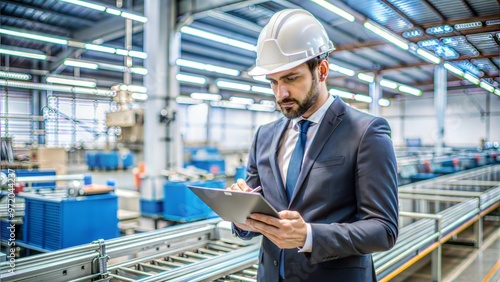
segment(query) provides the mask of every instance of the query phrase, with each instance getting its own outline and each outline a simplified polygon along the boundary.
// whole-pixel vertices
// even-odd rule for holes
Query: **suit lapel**
[[[337,96],[335,100],[326,112],[324,117],[320,124],[317,132],[314,138],[304,159],[301,171],[299,175],[295,189],[291,199],[290,204],[293,202],[299,190],[303,189],[302,184],[305,178],[309,173],[317,157],[318,157],[324,146],[329,140],[337,127],[342,121],[342,116],[344,115],[346,106],[344,102]]]
[[[271,146],[270,162],[274,177],[278,188],[278,192],[284,204],[288,202],[286,193],[282,179],[277,158],[279,150],[279,145],[283,135],[287,128],[290,120],[283,117],[276,125]]]

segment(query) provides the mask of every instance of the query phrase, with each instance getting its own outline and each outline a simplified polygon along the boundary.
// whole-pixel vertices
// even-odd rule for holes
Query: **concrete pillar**
[[[369,113],[370,113],[375,116],[380,116],[380,106],[378,102],[379,99],[382,98],[382,91],[381,87],[379,83],[380,79],[380,75],[375,75],[375,78],[373,82],[369,84],[369,95],[372,99],[372,101],[369,105]]]
[[[435,144],[435,155],[439,156],[443,154],[444,141],[445,127],[445,114],[447,102],[447,72],[445,68],[441,65],[437,65],[435,68],[434,77],[434,105],[436,113],[437,125],[437,130]]]
[[[165,179],[160,176],[161,171],[167,169],[174,169],[182,166],[182,145],[179,132],[175,118],[177,106],[175,100],[179,93],[179,85],[175,77],[178,72],[178,67],[174,64],[180,53],[180,34],[176,32],[176,19],[175,14],[177,10],[176,1],[170,0],[151,0],[144,3],[145,15],[148,19],[144,27],[144,49],[148,56],[145,62],[145,66],[148,71],[144,81],[147,89],[148,99],[145,104],[144,121],[144,159],[148,176],[141,188],[141,198],[154,200],[163,199],[163,192],[162,185]]]

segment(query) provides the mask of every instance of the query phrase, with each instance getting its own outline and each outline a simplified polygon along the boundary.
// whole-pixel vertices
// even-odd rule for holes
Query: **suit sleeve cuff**
[[[233,234],[234,234],[238,237],[242,239],[251,239],[251,231],[245,231],[239,228],[233,223],[232,226]]]
[[[300,247],[298,252],[312,252],[312,231],[311,227],[309,223],[306,223],[307,231],[306,238],[304,246]]]

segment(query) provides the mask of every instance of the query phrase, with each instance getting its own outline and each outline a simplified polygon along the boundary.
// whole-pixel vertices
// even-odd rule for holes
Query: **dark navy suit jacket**
[[[313,245],[311,253],[299,253],[297,249],[285,249],[285,281],[340,281],[344,282],[359,281],[376,281],[371,253],[390,249],[395,244],[398,232],[397,167],[394,151],[390,137],[391,133],[388,123],[382,118],[372,116],[348,106],[337,96],[327,111],[305,157],[295,190],[290,202],[288,202],[277,159],[280,142],[290,120],[284,117],[274,122],[261,126],[256,133],[250,150],[247,171],[247,182],[250,187],[262,186],[262,194],[278,211],[287,209],[299,212],[305,221],[311,224]],[[280,249],[264,236],[259,257],[258,281],[279,281],[279,257]],[[259,234],[252,233],[246,239]]]

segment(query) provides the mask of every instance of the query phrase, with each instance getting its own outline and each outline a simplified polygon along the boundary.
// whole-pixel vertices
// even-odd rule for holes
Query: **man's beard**
[[[317,101],[319,94],[319,85],[315,74],[311,84],[310,89],[302,102],[292,98],[287,98],[277,102],[279,106],[281,110],[285,117],[292,119],[298,117],[302,115]],[[283,108],[282,103],[294,102],[298,105],[298,109],[290,108]]]

